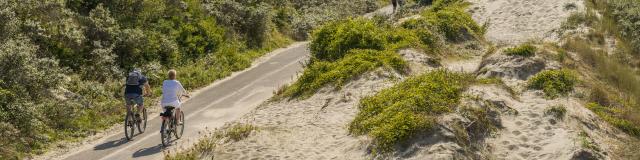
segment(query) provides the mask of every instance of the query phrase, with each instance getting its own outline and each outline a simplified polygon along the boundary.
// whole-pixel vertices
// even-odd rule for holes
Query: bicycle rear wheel
[[[170,124],[171,124],[170,120],[164,120],[162,121],[161,132],[161,141],[163,146],[169,146],[171,139],[171,133]]]
[[[180,139],[184,131],[184,122],[185,124],[184,119],[184,115],[182,111],[180,111],[180,119],[175,122],[174,124],[176,125],[175,129],[174,134],[177,139]],[[182,122],[183,124],[181,125],[180,126],[179,122]]]
[[[137,120],[137,126],[138,130],[140,133],[144,133],[145,129],[146,131],[147,119],[147,113],[146,108],[143,108],[143,109],[140,114],[141,118],[138,122]]]
[[[131,112],[127,112],[124,122],[125,136],[127,140],[131,140],[133,137],[135,131],[134,117],[132,113]]]

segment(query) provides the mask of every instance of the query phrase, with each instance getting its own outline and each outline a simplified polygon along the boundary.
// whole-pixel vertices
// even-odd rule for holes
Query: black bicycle
[[[160,115],[164,118],[162,118],[162,124],[160,132],[161,132],[161,138],[162,144],[163,146],[167,146],[171,143],[172,135],[171,137],[172,133],[174,135],[176,139],[180,139],[183,133],[184,129],[184,115],[182,111],[179,112],[181,113],[173,113],[173,109],[175,109],[175,107],[171,106],[167,106],[165,107],[166,111],[162,114]],[[182,122],[182,124],[178,123],[177,119],[175,118],[177,114],[180,114],[180,122]]]
[[[141,114],[139,118],[135,116],[135,112],[133,111],[137,110],[138,106],[135,102],[134,98],[129,98],[127,99],[130,103],[131,104],[135,104],[130,107],[127,108],[127,112],[124,123],[125,133],[127,140],[131,140],[132,139],[134,135],[135,130],[136,126],[139,132],[139,133],[143,133],[146,129],[147,121],[147,112],[146,108],[143,108],[141,112],[137,112]]]

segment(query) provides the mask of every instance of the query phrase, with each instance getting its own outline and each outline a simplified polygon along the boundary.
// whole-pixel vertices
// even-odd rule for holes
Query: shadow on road
[[[162,151],[163,147],[161,144],[159,144],[157,145],[152,147],[146,148],[141,149],[137,151],[133,154],[133,158],[145,156],[152,155],[158,153]]]
[[[118,140],[115,140],[103,143],[94,147],[94,150],[102,150],[111,148],[120,146],[121,145],[126,143],[127,142],[126,138],[122,138]]]

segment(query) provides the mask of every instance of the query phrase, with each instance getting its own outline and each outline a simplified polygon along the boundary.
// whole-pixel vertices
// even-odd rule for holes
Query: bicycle
[[[167,106],[165,107],[166,111],[162,114],[160,115],[164,118],[162,118],[162,124],[160,132],[161,132],[161,139],[162,145],[166,147],[167,146],[171,143],[171,134],[175,135],[176,139],[180,139],[184,131],[184,117],[183,111],[180,111],[180,113],[173,113],[172,110],[176,108],[172,106]],[[180,114],[180,122],[183,122],[182,124],[179,124],[175,117],[176,114]]]
[[[128,104],[134,104],[130,106],[132,107],[127,107],[127,113],[125,117],[124,125],[125,131],[125,136],[127,140],[131,140],[133,138],[136,126],[138,129],[139,133],[143,133],[146,129],[147,123],[147,112],[146,108],[143,108],[141,113],[140,118],[136,118],[134,110],[137,110],[138,106],[135,102],[135,98],[128,98],[127,101],[131,102]]]

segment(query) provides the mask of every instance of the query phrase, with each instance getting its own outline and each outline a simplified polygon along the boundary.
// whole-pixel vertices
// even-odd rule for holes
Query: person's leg
[[[392,1],[393,11],[394,13],[396,10],[397,4],[397,0],[390,0]]]
[[[176,119],[178,122],[178,124],[182,124],[182,121],[180,121],[181,119],[179,118],[183,115],[180,113],[182,113],[180,108],[176,108],[175,113]]]
[[[144,99],[142,95],[141,95],[136,98],[137,108],[137,113],[140,113],[144,107]]]

